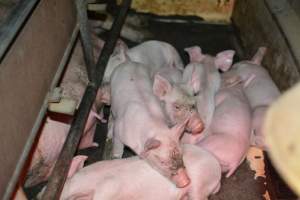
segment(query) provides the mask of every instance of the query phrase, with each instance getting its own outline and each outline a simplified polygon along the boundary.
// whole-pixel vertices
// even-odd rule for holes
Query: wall
[[[300,69],[298,61],[300,54],[290,48],[299,49],[294,45],[300,45],[293,37],[287,37],[297,31],[299,31],[300,29],[296,29],[290,30],[289,28],[300,27],[300,24],[296,21],[288,27],[281,27],[274,15],[270,11],[266,0],[237,0],[236,3],[232,18],[233,22],[236,27],[243,45],[243,48],[246,53],[246,58],[251,58],[254,54],[259,46],[267,46],[268,51],[263,63],[270,73],[272,77],[281,90],[286,90],[297,82],[300,78],[299,69]],[[281,19],[285,19],[284,15]]]
[[[0,138],[0,161],[1,165],[0,170],[0,198],[2,197],[12,177],[28,138],[49,88],[53,77],[59,64],[74,28],[76,22],[75,7],[72,0],[41,0],[5,56],[0,65]]]

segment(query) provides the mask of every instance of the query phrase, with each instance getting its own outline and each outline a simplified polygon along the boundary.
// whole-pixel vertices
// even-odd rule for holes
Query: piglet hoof
[[[99,144],[95,142],[93,142],[92,145],[92,147],[99,147]]]
[[[112,155],[111,158],[111,160],[117,159],[121,159],[122,157],[114,155]]]
[[[101,123],[107,123],[108,121],[107,120],[103,118],[104,119],[100,119]]]
[[[100,114],[95,113],[97,112],[92,111],[92,115],[96,118],[101,122],[103,123],[107,123],[108,122],[104,117],[104,113],[103,108],[100,113]]]
[[[117,154],[115,153],[114,155],[113,150],[110,155],[110,159],[112,160],[117,159],[121,159],[122,158],[122,154],[120,155],[121,154]]]

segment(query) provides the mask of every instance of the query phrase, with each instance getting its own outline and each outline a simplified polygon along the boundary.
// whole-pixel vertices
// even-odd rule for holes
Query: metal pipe
[[[51,175],[45,192],[42,197],[43,200],[50,200],[59,199],[71,162],[79,142],[86,121],[94,100],[95,100],[97,90],[102,80],[107,63],[110,56],[113,51],[115,45],[118,38],[128,10],[131,0],[123,0],[121,8],[119,13],[115,20],[106,42],[101,53],[96,66],[96,74],[95,83],[90,83],[86,89],[79,107],[78,113],[76,114],[71,126],[68,136],[65,142],[62,150],[56,163],[53,171]]]
[[[42,199],[49,200],[59,199],[60,194],[68,172],[70,164],[77,147],[87,119],[89,113],[93,103],[93,101],[96,95],[96,90],[94,85],[88,85],[83,96],[83,98],[80,104],[78,112],[76,114],[69,131],[68,136],[65,142],[62,150],[56,163],[53,171],[51,175],[45,192]]]
[[[96,65],[96,78],[97,76],[96,82],[96,86],[100,87],[98,86],[101,84],[102,80],[105,70],[105,68],[108,62],[108,59],[113,52],[115,46],[121,30],[120,27],[124,24],[127,12],[128,9],[131,3],[131,0],[123,0],[122,3],[121,8],[116,19],[115,19],[111,29],[109,33],[109,37],[107,41],[106,41],[102,50],[99,58]]]
[[[86,0],[77,0],[75,1],[77,12],[77,20],[79,23],[80,30],[81,42],[83,49],[83,53],[85,61],[87,73],[88,75],[89,81],[94,81],[95,79],[95,65],[93,51],[92,41],[90,28],[88,23],[87,8],[87,4]]]
[[[0,30],[0,63],[8,50],[12,42],[18,33],[26,19],[27,19],[31,12],[39,2],[39,0],[24,0],[17,3],[16,7],[11,10],[9,16],[5,19],[8,19],[1,25]]]

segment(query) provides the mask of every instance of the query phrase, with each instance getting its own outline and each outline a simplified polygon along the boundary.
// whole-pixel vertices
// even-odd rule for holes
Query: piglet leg
[[[122,157],[124,150],[124,145],[120,140],[119,138],[115,137],[114,136],[113,141],[112,157],[113,158],[122,158]]]

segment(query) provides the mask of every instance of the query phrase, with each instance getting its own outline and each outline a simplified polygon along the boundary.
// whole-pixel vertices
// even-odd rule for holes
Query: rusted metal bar
[[[83,48],[83,53],[86,65],[87,74],[90,81],[94,81],[95,79],[95,65],[93,51],[92,41],[90,28],[88,23],[87,8],[87,1],[85,0],[77,0],[75,1],[77,12],[77,21],[79,22],[81,43]]]
[[[80,104],[78,112],[77,112],[73,121],[67,138],[65,142],[62,150],[56,163],[53,171],[51,175],[44,195],[42,199],[48,200],[55,199],[59,199],[60,194],[68,172],[70,164],[79,142],[81,134],[82,133],[90,110],[96,95],[96,90],[94,85],[88,85],[83,96],[83,98]]]
[[[120,23],[124,23],[128,8],[126,11],[124,7],[129,7],[131,3],[131,0],[123,0],[121,7],[121,8],[116,19],[115,19],[111,29],[109,33],[109,39],[106,41],[102,51],[96,65],[96,77],[98,78],[96,81],[96,85],[98,86],[101,84],[103,76],[105,71],[105,67],[103,66],[106,66],[108,62],[108,59],[105,58],[108,58],[112,54],[118,38],[120,34],[120,32],[118,30]],[[122,22],[117,19],[122,18]]]
[[[73,121],[67,138],[65,142],[62,150],[56,163],[53,171],[51,175],[45,192],[42,197],[43,200],[52,200],[59,199],[70,165],[72,159],[75,153],[77,147],[88,116],[90,110],[95,99],[97,90],[99,86],[102,81],[106,65],[110,56],[113,51],[115,45],[118,38],[128,10],[131,0],[123,0],[121,8],[119,13],[115,20],[113,25],[110,31],[109,36],[104,46],[96,65],[95,82],[90,83],[87,87],[84,94],[77,113]]]

